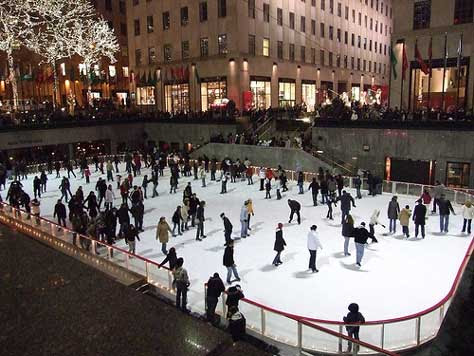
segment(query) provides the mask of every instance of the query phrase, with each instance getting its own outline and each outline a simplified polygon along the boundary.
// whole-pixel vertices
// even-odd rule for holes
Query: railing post
[[[410,183],[407,183],[407,190],[406,195],[410,195],[409,194]]]
[[[225,320],[226,316],[226,302],[227,294],[222,294],[222,299],[221,297],[222,303],[222,315]]]
[[[444,305],[445,304],[441,305],[440,310],[440,316],[439,325],[441,326],[442,323],[444,318]]]
[[[146,280],[148,283],[150,279],[149,278],[149,268],[148,263],[149,262],[145,261],[145,265],[146,271],[145,269],[146,275]]]
[[[454,192],[454,202],[457,203],[457,198],[458,192],[456,189]]]
[[[383,350],[384,346],[384,338],[385,328],[385,324],[382,324],[381,333],[381,347]]]
[[[416,322],[416,342],[417,346],[420,345],[420,337],[421,321],[421,317],[417,317]]]
[[[299,354],[300,355],[302,355],[302,325],[300,321],[298,321],[297,324],[297,346]]]
[[[172,290],[173,289],[172,276],[171,272],[169,270],[168,272],[168,281],[169,285],[168,286],[169,290]]]
[[[394,194],[395,196],[396,192],[396,182],[392,181],[392,194]]]
[[[340,336],[338,339],[338,352],[341,353],[342,353],[343,347],[343,340]],[[339,334],[343,334],[343,325],[339,325]]]
[[[205,311],[207,315],[207,308],[208,310],[207,305],[207,286],[208,285],[204,284],[204,301]]]
[[[263,308],[261,308],[261,331],[262,335],[265,335],[266,327],[265,312]]]

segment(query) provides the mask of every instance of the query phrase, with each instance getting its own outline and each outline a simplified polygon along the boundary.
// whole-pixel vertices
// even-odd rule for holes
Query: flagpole
[[[391,100],[391,93],[392,75],[392,68],[393,66],[392,61],[392,57],[391,59],[389,73],[389,87],[388,104],[388,108],[390,108]],[[390,46],[390,53],[392,56],[393,50],[393,44],[391,41]]]
[[[463,34],[461,33],[460,37],[460,41],[458,50],[457,73],[457,94],[456,105],[456,109],[459,110],[459,103],[460,89],[461,69],[461,65],[463,41]]]
[[[447,32],[445,32],[444,51],[444,66],[443,70],[442,87],[442,107],[441,105],[442,110],[445,110],[445,79],[447,63]]]
[[[431,89],[432,69],[432,36],[430,40],[429,55],[429,69],[428,88],[428,118],[430,118],[431,108]]]
[[[400,110],[403,110],[403,95],[404,83],[405,73],[406,69],[404,68],[405,48],[405,42],[404,40],[402,47],[402,72],[401,85],[400,104]]]

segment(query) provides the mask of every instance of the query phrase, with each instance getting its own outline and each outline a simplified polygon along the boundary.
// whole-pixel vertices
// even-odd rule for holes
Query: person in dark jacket
[[[301,207],[300,203],[295,200],[288,199],[288,204],[290,208],[291,211],[290,212],[289,223],[291,223],[294,215],[296,212],[297,217],[297,221],[299,225],[301,223],[301,219],[300,214]]]
[[[223,260],[223,264],[227,269],[227,283],[230,284],[232,283],[231,278],[233,273],[236,281],[240,281],[240,278],[237,271],[235,262],[234,261],[234,243],[232,239],[227,245],[224,252]]]
[[[336,208],[337,206],[336,198],[333,196],[331,195],[326,197],[326,205],[328,206],[328,210],[326,218],[330,220],[333,220],[333,214],[332,216],[333,210],[333,204]]]
[[[67,214],[65,205],[62,203],[61,199],[59,199],[56,204],[54,210],[53,218],[56,217],[57,217],[58,223],[59,226],[63,226],[66,227],[66,218]]]
[[[313,206],[317,206],[317,199],[320,187],[319,183],[316,180],[316,178],[313,178],[312,181],[307,189],[312,191],[313,205]]]
[[[236,306],[229,308],[228,318],[229,326],[228,325],[234,343],[243,339],[244,339],[246,331],[246,321],[243,315]]]
[[[362,181],[359,175],[358,174],[355,178],[354,176],[353,183],[354,187],[356,190],[356,197],[357,199],[361,199],[362,198],[361,191]]]
[[[227,291],[227,295],[226,304],[229,310],[232,306],[238,307],[239,301],[245,297],[242,291],[241,286],[237,284],[237,285],[229,287]]]
[[[190,217],[191,215],[191,226],[194,227],[195,227],[195,221],[197,210],[197,208],[199,204],[199,199],[197,198],[195,193],[194,193],[189,200],[189,209],[188,213]]]
[[[413,218],[412,216],[415,226],[415,238],[417,238],[420,227],[421,229],[421,235],[424,240],[425,236],[425,225],[427,209],[425,205],[423,203],[421,199],[419,199],[418,201],[417,199],[417,204],[414,209],[413,214]]]
[[[337,187],[338,193],[338,197],[341,197],[341,193],[344,187],[344,182],[343,177],[339,174],[338,174],[335,179]]]
[[[91,191],[85,201],[86,204],[87,202],[87,208],[89,212],[89,216],[93,219],[98,215],[99,208],[96,197],[93,191]]]
[[[174,270],[176,266],[177,262],[177,256],[176,251],[174,247],[170,248],[166,257],[160,264],[159,267],[161,268],[164,264],[169,263],[169,268],[170,270]]]
[[[96,184],[95,189],[97,192],[98,190],[98,195],[99,199],[98,204],[99,209],[100,209],[102,202],[105,198],[105,194],[107,190],[107,182],[101,178],[99,176],[99,179]]]
[[[389,221],[389,225],[390,233],[396,233],[396,222],[399,216],[400,210],[399,204],[398,204],[397,200],[397,196],[393,196],[390,202],[389,203],[387,213]]]
[[[225,287],[223,282],[218,273],[214,273],[214,275],[210,277],[207,283],[206,307],[206,313],[208,321],[214,324],[216,320],[215,310],[220,296],[225,291]]]
[[[224,213],[221,213],[220,216],[222,218],[224,226],[225,243],[224,246],[227,246],[230,241],[232,241],[231,237],[233,226],[230,221],[225,215]]]
[[[117,216],[120,227],[118,236],[122,238],[124,231],[125,227],[130,223],[129,209],[127,205],[128,204],[123,203],[117,212]]]
[[[133,205],[130,209],[130,211],[134,219],[136,229],[139,231],[143,232],[143,226],[144,210],[144,206],[142,202],[143,201],[138,201],[138,203]]]
[[[34,199],[41,198],[41,181],[39,177],[37,176],[36,175],[33,181]]]
[[[342,225],[345,219],[345,217],[349,214],[351,207],[351,203],[353,208],[355,208],[355,202],[352,196],[344,190],[343,192],[342,190],[342,195],[339,195],[336,201],[340,201],[341,215],[342,216],[341,221]]]
[[[327,181],[323,179],[321,180],[320,181],[320,187],[322,198],[321,204],[325,204],[328,199],[328,188]]]
[[[128,252],[132,254],[135,254],[136,244],[136,240],[140,241],[139,234],[138,236],[138,231],[134,225],[129,223],[125,229],[124,236],[125,234],[125,240],[129,247],[129,251]]]
[[[282,262],[280,258],[281,254],[281,253],[284,249],[284,246],[286,246],[286,243],[283,237],[283,230],[282,232],[283,225],[282,223],[278,223],[278,224],[275,237],[274,249],[277,253],[272,263],[275,267],[283,263]]]
[[[443,233],[443,232],[447,233],[448,231],[449,221],[449,216],[451,211],[454,215],[456,215],[454,211],[450,201],[446,199],[445,195],[441,193],[441,196],[437,203],[439,208],[440,218],[440,232]]]
[[[178,206],[175,211],[172,217],[173,226],[172,233],[173,237],[176,237],[175,231],[176,229],[177,226],[178,228],[178,234],[181,235],[182,235],[181,226],[183,220],[181,212],[181,206]]]
[[[364,227],[366,226],[365,222],[362,222],[361,225],[353,230],[353,234],[355,239],[356,251],[356,263],[360,268],[361,264],[361,261],[363,257],[364,253],[365,245],[366,244],[368,239],[370,238],[373,242],[377,243],[378,242],[376,238],[368,232],[368,230]]]
[[[359,306],[355,303],[351,303],[348,308],[349,312],[347,316],[343,317],[343,321],[348,324],[356,324],[365,323],[365,319],[363,315],[359,311]],[[348,336],[354,339],[359,340],[359,334],[360,326],[355,326],[349,325],[351,326],[346,326],[346,330],[348,334]],[[348,342],[348,346],[347,351],[349,354],[352,350],[352,342]]]
[[[196,236],[196,240],[200,241],[204,238],[206,238],[206,235],[204,235],[204,224],[205,218],[204,213],[205,201],[200,201],[197,210],[196,214],[197,224]]]
[[[348,214],[342,224],[342,235],[344,238],[344,255],[346,256],[350,256],[349,249],[348,250],[350,239],[352,236],[353,238],[354,221],[351,215],[349,214]]]

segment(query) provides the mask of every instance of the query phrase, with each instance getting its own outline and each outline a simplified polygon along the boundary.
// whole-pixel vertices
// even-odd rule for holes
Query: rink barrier
[[[344,327],[348,325],[343,322],[310,318],[281,311],[271,308],[248,299],[244,299],[242,304],[246,305],[249,311],[243,310],[249,324],[249,330],[261,336],[296,347],[301,350],[308,350],[333,354],[342,354],[343,341],[348,339],[344,334]],[[446,297],[435,305],[421,312],[407,316],[393,319],[370,321],[361,325],[360,337],[372,348],[365,346],[359,349],[358,354],[372,354],[378,351],[373,348],[379,348],[386,353],[415,348],[435,338],[457,289],[466,265],[472,253],[474,240],[473,240],[458,271],[455,281]],[[171,272],[163,266],[162,269],[167,270],[167,277],[163,273],[159,274],[154,269],[159,270],[157,263],[137,255],[133,255],[122,249],[81,235],[83,239],[90,240],[94,251],[95,247],[105,247],[107,251],[107,257],[132,272],[141,273],[146,276],[147,282],[169,295],[173,293]],[[434,186],[390,181],[383,181],[382,192],[400,195],[412,195],[420,197],[424,189],[431,190]],[[461,204],[472,197],[469,193],[445,188],[444,194],[452,201]],[[390,333],[395,330],[403,330],[406,335],[398,340],[394,340],[389,337]],[[286,321],[295,324],[288,339],[288,330],[278,330]],[[304,172],[304,181],[309,183],[318,174],[310,172]],[[344,177],[344,184],[346,188],[353,188],[353,177]],[[338,341],[330,340],[332,338],[319,327],[330,331],[339,334]],[[297,172],[286,170],[288,179],[293,181],[297,179]],[[367,190],[367,179],[362,179],[362,190]],[[43,218],[38,218],[48,224],[53,225],[57,228],[56,224]],[[307,323],[311,324],[316,327],[303,333],[307,328]],[[319,336],[313,340],[307,333],[315,333]],[[259,167],[252,167],[254,176],[258,174]],[[223,301],[223,316],[225,316],[225,301]],[[115,258],[114,254],[121,254],[122,258]],[[64,228],[70,236],[72,231]],[[57,237],[51,229],[52,236]],[[9,207],[20,212],[22,210]],[[138,260],[142,266],[137,266]],[[279,324],[274,322],[279,318]],[[252,312],[251,308],[258,309]],[[318,335],[315,330],[320,330]]]

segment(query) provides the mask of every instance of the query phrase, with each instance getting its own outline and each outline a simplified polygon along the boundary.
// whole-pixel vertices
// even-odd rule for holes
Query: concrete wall
[[[132,146],[145,140],[144,136],[145,132],[148,136],[146,140],[164,141],[169,143],[176,142],[180,144],[180,148],[185,143],[200,144],[209,141],[210,136],[219,133],[226,135],[230,133],[235,133],[237,129],[237,125],[199,124],[151,123],[136,122],[136,123],[103,125],[86,127],[64,128],[37,130],[28,130],[5,132],[0,132],[0,150],[6,150],[39,146],[56,145],[103,140],[111,140],[112,154],[116,148],[118,142],[125,142]]]
[[[465,162],[471,164],[470,181],[470,187],[474,187],[474,146],[473,135],[471,131],[412,130],[392,129],[330,128],[313,128],[312,136],[313,146],[336,158],[355,165],[364,169],[369,169],[383,176],[385,167],[385,158],[389,157],[401,159],[423,160],[425,161],[436,160],[435,179],[445,183],[447,162]],[[364,151],[364,145],[369,146],[369,151]]]
[[[293,170],[298,170],[299,167],[305,171],[312,172],[316,172],[319,167],[330,170],[331,167],[308,153],[298,149],[289,149],[285,148],[227,144],[209,143],[191,154],[191,157],[195,158],[206,155],[210,158],[215,158],[221,160],[228,157],[234,160],[247,158],[251,161],[253,165],[259,166],[272,167],[276,168],[280,164],[284,169]]]

